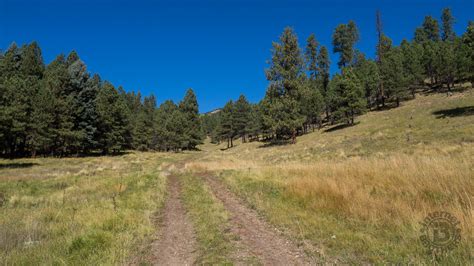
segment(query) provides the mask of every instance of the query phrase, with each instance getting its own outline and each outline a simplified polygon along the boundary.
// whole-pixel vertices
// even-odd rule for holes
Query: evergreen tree
[[[247,131],[248,129],[248,125],[250,117],[251,107],[251,106],[247,100],[244,95],[241,95],[234,105],[233,119],[235,130],[236,135],[241,137],[242,138],[242,142],[246,142],[246,137],[249,132]]]
[[[387,97],[391,100],[395,101],[398,107],[401,100],[407,95],[408,91],[408,85],[404,67],[403,64],[403,53],[399,47],[393,47],[390,51],[386,53],[385,58],[381,66],[381,73],[384,84],[386,89]]]
[[[326,47],[325,46],[321,46],[317,59],[317,62],[318,68],[320,72],[319,78],[321,85],[320,87],[322,96],[324,101],[326,115],[326,119],[330,118],[329,117],[329,106],[327,101],[328,87],[330,79],[330,61],[328,51]]]
[[[258,141],[259,140],[259,136],[263,131],[263,118],[261,109],[259,104],[252,104],[251,107],[250,111],[246,131],[247,131],[250,137],[250,141],[256,140]]]
[[[454,21],[455,21],[453,16],[452,16],[450,8],[444,8],[442,12],[442,18],[441,16],[442,26],[442,40],[444,41],[448,41],[452,42],[456,36],[454,31],[453,28]]]
[[[341,24],[337,26],[333,34],[332,39],[333,39],[332,43],[334,47],[333,50],[334,53],[339,53],[339,59],[338,66],[341,68],[345,67],[351,64],[354,58],[354,44],[358,41],[359,37],[358,29],[352,20],[347,24]]]
[[[324,111],[324,101],[321,91],[318,87],[319,84],[314,80],[310,79],[306,81],[306,86],[302,86],[301,93],[302,95],[300,103],[302,113],[305,117],[305,121],[303,129],[306,133],[307,127],[317,124],[321,127],[321,115]]]
[[[221,115],[221,122],[219,128],[219,135],[221,139],[227,140],[227,148],[229,148],[233,147],[233,139],[236,135],[235,123],[234,118],[235,118],[234,111],[234,104],[232,100],[231,100],[226,103],[226,104],[222,110]]]
[[[361,56],[354,67],[355,74],[361,82],[364,89],[365,97],[369,108],[376,105],[377,100],[379,96],[379,92],[378,90],[381,83],[380,80],[381,80],[379,70],[377,63],[371,60],[367,60],[364,56]]]
[[[410,90],[414,99],[415,95],[415,89],[419,86],[423,84],[423,78],[424,80],[423,72],[422,59],[423,49],[421,45],[415,42],[411,43],[405,40],[403,40],[400,46],[401,50],[403,54],[403,68],[404,68],[407,81],[407,84],[409,84]]]
[[[88,91],[82,98],[83,91],[87,90],[87,85],[89,78],[89,74],[86,65],[79,57],[75,51],[72,51],[68,56],[66,62],[69,78],[66,92],[69,98],[69,109],[68,113],[71,113],[74,119],[74,125],[72,131],[72,141],[70,145],[71,150],[76,153],[83,149],[87,144],[86,129],[89,121],[83,119],[87,119],[87,117],[82,115],[86,112],[84,110],[90,107],[90,103],[91,99],[87,99]]]
[[[300,89],[303,85],[303,77],[304,63],[298,43],[297,37],[292,28],[286,28],[280,37],[280,42],[273,44],[272,56],[270,68],[266,70],[267,79],[271,82],[266,93],[267,102],[262,106],[266,109],[263,113],[265,122],[275,133],[277,138],[281,138],[287,136],[292,136],[294,143],[297,129],[303,125],[304,117],[300,111],[299,103],[300,97]]]
[[[125,140],[126,126],[128,122],[127,111],[127,106],[111,83],[105,82],[100,89],[96,101],[98,120],[98,125],[99,147],[102,151],[103,154],[107,154],[111,151],[115,153],[121,151],[125,145]]]
[[[320,72],[321,72],[318,65],[318,47],[319,45],[314,35],[315,34],[311,34],[307,40],[307,43],[305,52],[305,56],[307,67],[308,72],[309,70],[309,77],[315,81],[318,77]]]
[[[459,67],[458,67],[460,75],[463,79],[465,78],[471,81],[471,84],[474,84],[474,21],[469,21],[468,26],[466,31],[462,37],[462,42],[459,46],[457,60]]]
[[[53,120],[50,128],[50,132],[52,141],[51,153],[54,155],[66,155],[76,138],[74,129],[74,111],[71,107],[73,103],[73,97],[68,92],[69,77],[65,60],[63,55],[59,55],[54,61],[49,64],[45,70],[44,77],[42,81],[44,87],[52,93],[54,97],[53,102]]]
[[[342,69],[342,74],[336,74],[330,84],[329,94],[330,104],[332,111],[334,121],[344,121],[350,125],[354,125],[355,116],[364,112],[366,108],[367,103],[365,99],[364,90],[363,86],[359,78],[355,75],[354,70],[350,67]]]
[[[54,108],[54,95],[47,86],[39,86],[37,93],[33,96],[32,106],[31,121],[29,125],[28,140],[28,146],[31,147],[31,153],[32,157],[36,156],[37,152],[44,154],[51,150],[53,144],[51,128],[53,125],[55,109]]]
[[[101,80],[98,75],[94,75],[93,77],[87,80],[83,87],[79,92],[77,96],[77,103],[79,107],[77,111],[77,122],[78,124],[77,129],[83,136],[81,144],[81,148],[84,153],[87,153],[97,147],[96,132],[97,134],[97,115],[96,104],[95,100],[97,97],[101,84]]]
[[[439,26],[437,20],[430,16],[426,16],[422,25],[421,28],[417,28],[415,34],[415,40],[420,43],[422,43],[428,41],[432,41],[436,42],[440,40]]]
[[[187,144],[185,148],[191,150],[196,149],[196,146],[203,143],[203,135],[201,131],[201,127],[200,123],[198,105],[196,97],[192,89],[188,89],[184,98],[179,104],[179,108],[184,115],[186,121],[185,128],[186,135],[187,141],[186,139]]]

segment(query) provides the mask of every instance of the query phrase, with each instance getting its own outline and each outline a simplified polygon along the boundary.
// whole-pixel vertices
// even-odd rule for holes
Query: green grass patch
[[[5,165],[0,170],[0,193],[4,201],[0,209],[0,264],[35,265],[42,264],[46,265],[63,264],[73,265],[124,264],[139,251],[140,247],[150,241],[156,228],[152,220],[153,214],[163,206],[166,184],[166,178],[160,175],[160,163],[174,160],[173,155],[157,153],[131,153],[123,156],[55,159],[57,158],[25,159],[12,161],[0,160],[0,164]],[[28,167],[15,167],[19,165]]]
[[[221,203],[213,195],[211,191],[200,178],[190,174],[185,174],[180,177],[183,185],[183,191],[184,201],[193,222],[194,227],[196,231],[200,255],[196,263],[199,264],[231,264],[230,256],[234,247],[231,242],[232,236],[230,233],[226,232],[228,227],[228,214]]]

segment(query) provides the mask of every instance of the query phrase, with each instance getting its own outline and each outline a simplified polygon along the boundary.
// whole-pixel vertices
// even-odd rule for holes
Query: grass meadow
[[[0,160],[0,199],[2,203],[0,209],[0,263],[6,265],[53,265],[66,264],[70,265],[125,264],[129,258],[138,252],[141,245],[149,241],[156,229],[152,218],[162,205],[165,197],[166,178],[160,174],[160,164],[174,160],[172,154],[154,153],[130,153],[124,156],[108,157],[65,158],[49,158],[12,160]]]
[[[228,149],[209,143],[201,146],[202,151],[189,154],[135,152],[113,157],[51,158],[0,160],[0,263],[10,265],[62,264],[83,265],[97,264],[108,265],[127,264],[130,258],[146,256],[144,249],[159,229],[155,219],[166,199],[167,166],[185,164],[184,169],[176,169],[182,188],[182,199],[194,228],[198,245],[198,263],[231,263],[234,250],[233,235],[228,232],[229,215],[198,173],[213,174],[285,235],[306,247],[308,254],[328,263],[421,264],[472,264],[474,256],[473,204],[474,198],[474,90],[468,89],[448,97],[444,94],[417,95],[417,99],[403,103],[400,108],[371,112],[358,118],[357,124],[351,127],[331,126],[300,137],[295,145],[272,146],[257,142],[241,144],[238,140],[236,147]],[[462,240],[453,251],[442,257],[433,257],[420,242],[421,221],[433,211],[448,211],[458,219]]]
[[[213,171],[234,191],[275,225],[283,229],[289,236],[302,242],[309,241],[317,250],[307,250],[329,262],[337,261],[348,263],[414,263],[469,264],[473,262],[474,241],[473,220],[474,186],[474,94],[472,89],[449,97],[443,94],[419,95],[415,100],[404,102],[400,108],[372,112],[361,116],[357,125],[345,128],[331,127],[300,137],[296,145],[274,146],[264,146],[260,143],[241,144],[233,149],[224,150],[210,144],[205,147],[210,152],[198,161],[187,164],[187,168],[196,171]],[[456,216],[460,223],[462,237],[459,246],[446,256],[434,258],[419,241],[422,218],[434,211],[446,211]]]

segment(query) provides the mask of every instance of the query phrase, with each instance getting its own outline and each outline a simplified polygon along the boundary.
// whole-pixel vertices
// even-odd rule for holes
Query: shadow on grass
[[[5,169],[22,168],[28,168],[39,165],[38,163],[9,163],[5,164],[0,164],[0,169]]]
[[[435,111],[432,114],[436,116],[436,118],[440,119],[443,118],[452,117],[467,116],[474,115],[474,106],[467,106],[463,107],[460,107]]]
[[[351,125],[352,124],[342,124],[334,126],[323,131],[328,133],[331,132],[332,132],[346,128],[354,126],[359,124],[361,122],[355,122],[355,123]]]
[[[285,145],[292,144],[292,143],[291,139],[286,139],[282,140],[274,140],[268,141],[263,144],[257,147],[260,148],[265,148],[277,146],[281,146]]]

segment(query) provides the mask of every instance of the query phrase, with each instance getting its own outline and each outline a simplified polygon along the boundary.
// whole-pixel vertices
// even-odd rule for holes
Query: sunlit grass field
[[[329,263],[398,263],[429,264],[436,261],[442,264],[473,264],[474,243],[473,221],[474,181],[474,90],[468,89],[448,97],[444,94],[417,95],[417,99],[406,102],[399,108],[371,112],[358,118],[357,125],[350,127],[330,126],[300,137],[295,145],[274,146],[256,142],[242,144],[236,140],[237,147],[224,150],[224,145],[204,144],[201,152],[184,153],[149,153],[135,152],[113,157],[51,158],[0,160],[0,263],[21,265],[52,264],[94,265],[126,264],[135,257],[145,256],[147,244],[159,228],[154,221],[166,198],[166,176],[161,171],[171,164],[186,161],[185,169],[179,169],[183,200],[196,232],[201,263],[229,262],[233,250],[232,237],[225,230],[229,215],[196,172],[208,171],[219,178],[247,203],[286,235],[303,245],[311,255]],[[445,257],[432,257],[419,240],[422,219],[434,211],[448,211],[460,221],[461,243]]]
[[[237,193],[275,225],[286,230],[287,235],[302,242],[307,241],[318,247],[317,251],[309,251],[329,262],[336,261],[351,263],[361,262],[384,263],[430,263],[436,261],[445,264],[469,264],[473,262],[474,239],[473,222],[474,180],[474,93],[472,89],[448,97],[444,94],[418,95],[417,99],[406,102],[399,108],[372,112],[360,117],[356,126],[344,128],[331,127],[300,137],[296,145],[272,146],[265,147],[257,142],[241,144],[232,149],[222,150],[223,146],[206,145],[202,148],[209,151],[208,155],[198,161],[187,164],[187,168],[195,171],[212,170]],[[460,223],[462,237],[459,246],[446,256],[433,258],[419,240],[422,219],[432,211],[446,211],[456,216]]]
[[[135,253],[140,252],[139,247],[146,243],[156,230],[153,220],[154,215],[162,206],[165,196],[166,178],[160,174],[160,163],[174,161],[175,155],[160,153],[130,153],[122,156],[109,157],[25,159],[17,160],[0,160],[0,236],[0,264],[31,265],[44,265],[63,264],[74,265],[125,264]]]

